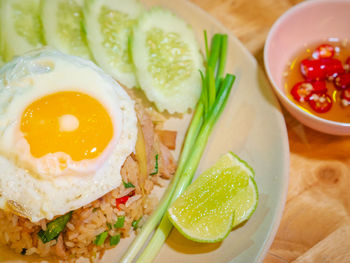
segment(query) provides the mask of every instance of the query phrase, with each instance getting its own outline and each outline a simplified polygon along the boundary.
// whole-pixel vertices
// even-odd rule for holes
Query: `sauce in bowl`
[[[329,39],[328,41],[308,46],[295,56],[291,63],[287,66],[284,77],[285,81],[285,90],[288,97],[299,107],[313,115],[330,120],[340,122],[350,123],[350,44],[347,40],[340,41],[337,39]]]

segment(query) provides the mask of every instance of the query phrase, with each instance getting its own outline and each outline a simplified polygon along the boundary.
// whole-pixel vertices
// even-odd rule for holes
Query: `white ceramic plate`
[[[154,262],[208,263],[241,262],[246,263],[261,262],[273,239],[279,224],[287,193],[289,164],[289,149],[286,129],[279,105],[264,75],[254,58],[237,39],[224,27],[206,13],[186,0],[169,1],[155,0],[147,0],[147,5],[160,5],[169,8],[182,17],[192,25],[196,32],[199,41],[203,44],[203,29],[207,30],[209,35],[216,33],[229,33],[229,50],[227,64],[227,71],[235,74],[237,78],[228,103],[211,136],[199,167],[197,174],[202,172],[216,162],[220,155],[232,151],[248,162],[254,169],[256,173],[256,179],[260,194],[260,199],[257,209],[251,218],[246,224],[231,232],[229,236],[223,242],[215,244],[202,244],[188,241],[174,229]],[[118,262],[131,240],[124,240],[114,249],[107,252],[102,261],[106,263]],[[40,258],[31,258],[15,255],[3,249],[0,252],[0,262],[12,263],[17,262],[40,262]],[[175,128],[182,127],[179,131],[178,144],[178,150],[189,121],[189,115],[183,119],[170,119],[166,126]]]

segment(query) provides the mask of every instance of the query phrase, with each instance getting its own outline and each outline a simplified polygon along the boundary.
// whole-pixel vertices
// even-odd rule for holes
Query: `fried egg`
[[[0,208],[11,211],[36,222],[44,218],[50,219],[81,207],[97,199],[121,184],[120,170],[125,160],[135,149],[137,134],[137,120],[133,101],[118,83],[91,62],[48,49],[34,52],[18,58],[4,66],[0,72]]]

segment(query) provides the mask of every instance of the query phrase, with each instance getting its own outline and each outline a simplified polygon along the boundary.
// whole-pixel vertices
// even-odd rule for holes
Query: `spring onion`
[[[121,236],[119,235],[121,234],[116,234],[118,235],[112,236],[110,238],[110,245],[113,246],[117,245],[120,241]]]
[[[227,35],[215,34],[212,39],[210,49],[207,42],[207,33],[204,33],[207,61],[205,74],[201,71],[202,81],[202,90],[201,97],[198,103],[190,126],[187,133],[181,155],[178,163],[178,167],[174,177],[159,205],[157,209],[146,222],[122,259],[122,263],[131,263],[159,222],[160,223],[148,245],[140,256],[137,262],[147,263],[152,261],[165,241],[172,228],[172,224],[164,214],[169,206],[184,190],[191,182],[207,143],[210,134],[227,101],[235,79],[235,75],[227,74],[223,77],[227,53]]]
[[[155,171],[150,174],[152,176],[158,174],[158,160],[159,156],[160,155],[156,154],[155,159]]]
[[[100,234],[96,236],[96,238],[93,243],[98,246],[99,246],[103,245],[105,241],[108,236],[108,231],[105,231]]]
[[[122,217],[118,217],[117,221],[114,225],[114,228],[122,228],[124,225],[125,220],[125,216],[120,216]]]
[[[138,227],[140,221],[142,217],[138,218],[140,219],[134,220],[133,219],[132,226],[135,231]]]
[[[58,237],[59,235],[64,229],[66,225],[71,218],[72,214],[72,212],[70,212],[66,214],[55,219],[47,224],[45,232],[44,230],[40,230],[38,233],[39,238],[40,238],[43,243],[46,243]]]
[[[130,182],[124,182],[123,180],[123,184],[125,188],[135,188],[135,186]]]

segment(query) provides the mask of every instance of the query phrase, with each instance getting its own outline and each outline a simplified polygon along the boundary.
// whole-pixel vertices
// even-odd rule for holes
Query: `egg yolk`
[[[69,91],[65,91],[48,95],[37,100],[30,104],[25,110],[22,115],[20,126],[22,132],[30,147],[30,151],[33,157],[39,158],[49,153],[63,152],[69,155],[73,161],[78,161],[96,158],[101,154],[113,137],[113,125],[110,117],[107,111],[101,103],[89,95],[78,92]]]

